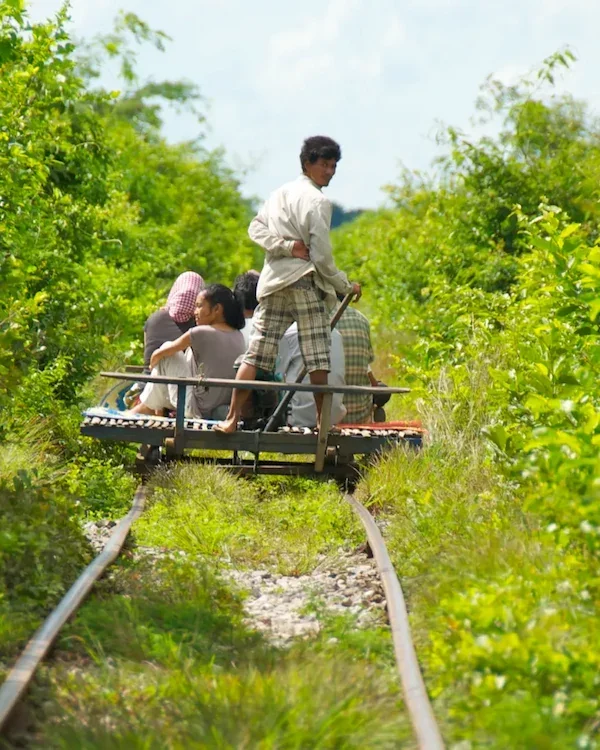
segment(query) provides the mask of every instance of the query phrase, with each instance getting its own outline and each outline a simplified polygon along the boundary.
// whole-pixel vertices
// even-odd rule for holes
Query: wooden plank
[[[138,428],[126,426],[120,427],[103,427],[99,425],[93,425],[89,424],[80,426],[80,434],[102,440],[111,440],[120,442],[143,443],[147,443],[153,445],[162,445],[165,437],[172,436],[174,431],[172,426],[168,430],[152,428]]]
[[[185,429],[182,434],[184,449],[195,448],[207,450],[245,451],[287,454],[315,454],[317,450],[317,437],[311,430],[295,432],[261,433],[242,431],[227,435],[210,430]],[[132,422],[122,427],[115,427],[90,424],[82,424],[80,428],[81,434],[103,440],[113,440],[122,442],[145,443],[153,445],[162,445],[165,438],[174,437],[174,422],[166,423],[166,428],[157,428],[135,427]],[[341,454],[370,454],[378,451],[387,446],[402,442],[418,445],[421,441],[421,435],[392,436],[370,435],[364,438],[358,430],[359,435],[348,435],[332,434],[328,435],[328,445],[335,445]]]
[[[331,415],[333,394],[328,393],[323,396],[321,416],[321,420],[317,440],[317,445],[315,455],[315,472],[319,473],[323,471],[328,440],[329,431],[331,426]]]

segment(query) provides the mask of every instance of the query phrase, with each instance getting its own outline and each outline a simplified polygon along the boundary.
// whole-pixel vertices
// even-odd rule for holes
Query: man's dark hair
[[[245,327],[245,319],[241,305],[231,289],[221,284],[216,283],[209,285],[201,292],[212,308],[221,303],[226,324],[235,329],[240,330]]]
[[[329,137],[323,136],[314,136],[306,139],[303,144],[300,154],[300,159],[302,170],[304,173],[306,163],[315,164],[319,158],[328,159],[335,159],[338,163],[341,159],[341,149],[338,143]]]
[[[233,291],[236,298],[244,310],[255,310],[258,305],[256,293],[259,278],[259,274],[255,271],[249,271],[240,275],[236,278]]]

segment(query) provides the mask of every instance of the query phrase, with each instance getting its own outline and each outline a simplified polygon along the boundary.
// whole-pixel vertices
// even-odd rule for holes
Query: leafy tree
[[[111,348],[139,350],[143,320],[165,294],[175,275],[187,269],[197,270],[213,280],[231,280],[236,273],[254,264],[255,253],[245,233],[250,211],[220,153],[206,153],[198,143],[168,145],[160,135],[160,101],[196,108],[199,97],[196,88],[182,82],[138,83],[133,66],[135,58],[127,45],[127,35],[162,46],[165,38],[130,13],[120,18],[114,35],[101,41],[105,54],[120,55],[127,89],[123,95],[93,88],[99,52],[86,52],[82,61],[64,26],[68,17],[64,7],[52,22],[30,25],[20,2],[0,4],[0,73],[3,83],[0,93],[0,163],[2,170],[0,193],[0,273],[4,290],[0,304],[0,402],[8,403],[16,386],[34,370],[49,367],[59,358],[70,363],[56,384],[56,396],[70,401]]]
[[[514,208],[533,217],[541,202],[560,206],[593,241],[598,235],[600,196],[600,126],[584,104],[567,96],[543,98],[543,86],[552,83],[559,70],[568,68],[574,58],[568,50],[547,58],[536,75],[510,87],[494,80],[487,80],[477,107],[487,122],[498,116],[502,123],[499,135],[474,142],[452,127],[443,136],[450,150],[440,161],[442,172],[439,184],[420,174],[405,173],[399,185],[388,188],[397,210],[367,215],[337,232],[338,251],[357,276],[372,287],[374,298],[387,304],[377,310],[390,309],[385,315],[394,316],[394,310],[408,298],[420,304],[427,303],[433,283],[440,277],[452,283],[490,291],[508,291],[517,271],[516,257],[530,247]],[[388,268],[398,271],[391,277]]]

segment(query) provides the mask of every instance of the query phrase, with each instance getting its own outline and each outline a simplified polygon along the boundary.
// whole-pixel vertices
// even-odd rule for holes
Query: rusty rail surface
[[[136,490],[129,513],[118,522],[102,552],[89,564],[52,613],[34,635],[11,670],[0,688],[0,729],[1,731],[19,700],[29,685],[38,666],[45,656],[65,623],[79,607],[97,580],[119,554],[132,524],[142,513],[146,497],[146,489],[141,484]]]
[[[431,706],[421,673],[411,635],[407,611],[403,593],[380,531],[368,510],[350,494],[346,493],[344,497],[359,517],[363,525],[380,574],[385,592],[396,660],[403,688],[405,703],[416,734],[419,750],[444,750],[444,743]]]

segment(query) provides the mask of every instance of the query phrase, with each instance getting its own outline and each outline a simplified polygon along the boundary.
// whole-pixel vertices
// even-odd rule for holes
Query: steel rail
[[[68,618],[75,612],[98,579],[119,554],[132,524],[142,513],[146,497],[146,488],[141,485],[136,490],[129,513],[118,522],[102,552],[89,564],[69,590],[55,609],[31,639],[6,678],[0,689],[0,731],[29,684],[39,664],[45,656]]]
[[[396,661],[402,683],[405,701],[415,732],[420,750],[444,750],[444,743],[431,706],[421,673],[411,635],[408,614],[403,593],[380,531],[368,510],[349,494],[345,492],[344,497],[359,517],[366,531],[368,540],[380,573],[386,597],[388,613],[392,635]]]

